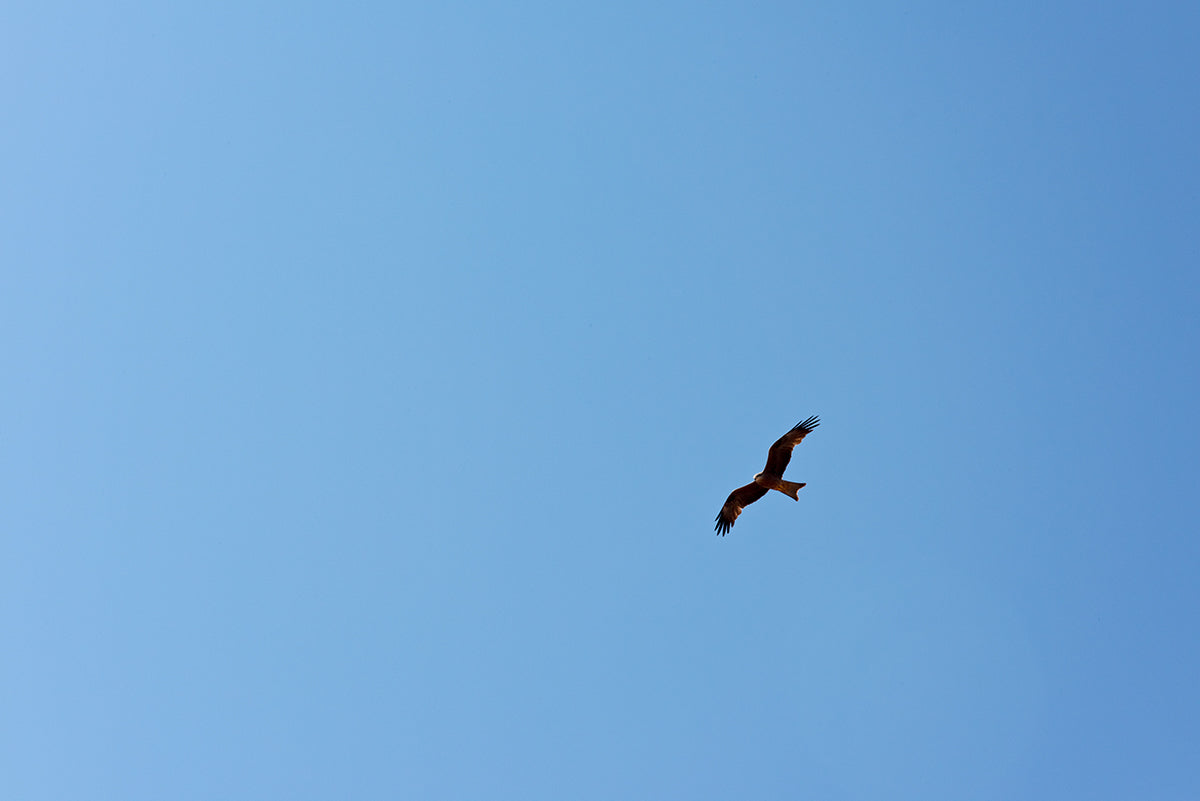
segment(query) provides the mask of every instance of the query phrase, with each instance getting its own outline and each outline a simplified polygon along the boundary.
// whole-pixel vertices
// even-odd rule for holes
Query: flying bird
[[[716,518],[716,531],[724,537],[745,507],[761,498],[771,489],[779,491],[798,501],[798,491],[807,484],[783,480],[783,474],[790,461],[793,448],[819,425],[819,417],[812,416],[798,424],[774,443],[769,449],[767,462],[763,471],[755,475],[751,483],[737,489],[730,494]]]

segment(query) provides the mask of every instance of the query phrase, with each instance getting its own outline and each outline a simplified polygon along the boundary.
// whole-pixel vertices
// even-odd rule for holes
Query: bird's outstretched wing
[[[789,463],[793,448],[803,440],[805,436],[817,427],[820,423],[818,416],[812,416],[799,423],[772,445],[769,450],[767,462],[763,472],[767,474],[781,477]]]
[[[753,482],[733,491],[729,496],[716,518],[715,530],[723,536],[728,532],[741,512],[743,508],[763,497],[766,493],[767,489]]]

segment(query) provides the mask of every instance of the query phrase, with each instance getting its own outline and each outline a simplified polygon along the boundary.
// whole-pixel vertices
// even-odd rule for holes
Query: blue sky
[[[1195,799],[1199,794],[1200,426],[1197,422],[1200,12],[1184,3],[631,4],[14,3],[1,12],[0,353],[3,365],[0,532],[0,792],[12,799],[833,799]],[[824,422],[797,450],[787,477],[808,483],[798,504],[775,493],[746,510],[726,539],[711,530],[725,495],[762,468],[769,443],[810,413]]]

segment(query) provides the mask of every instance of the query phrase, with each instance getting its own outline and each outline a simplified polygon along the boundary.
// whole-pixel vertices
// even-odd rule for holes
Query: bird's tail
[[[800,483],[783,480],[779,480],[781,485],[780,489],[787,495],[798,501],[798,491],[806,485],[806,483]]]

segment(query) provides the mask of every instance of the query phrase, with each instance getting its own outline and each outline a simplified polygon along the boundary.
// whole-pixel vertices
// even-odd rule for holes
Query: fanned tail
[[[806,486],[806,483],[790,482],[792,481],[781,480],[781,491],[798,502],[798,491],[802,488]]]

